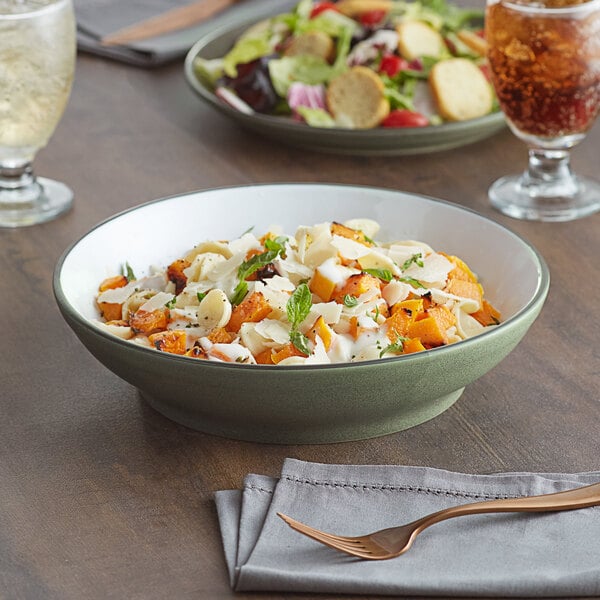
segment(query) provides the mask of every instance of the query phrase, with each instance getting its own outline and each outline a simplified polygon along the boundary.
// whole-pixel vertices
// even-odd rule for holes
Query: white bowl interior
[[[98,319],[94,301],[99,284],[104,278],[120,273],[124,263],[128,261],[137,276],[147,273],[152,264],[164,267],[201,241],[236,238],[252,226],[257,234],[262,234],[272,225],[280,225],[286,233],[293,234],[299,225],[311,225],[325,221],[344,221],[352,218],[365,217],[377,220],[382,226],[377,239],[383,241],[410,239],[426,242],[436,250],[459,256],[478,274],[487,298],[501,311],[503,320],[513,317],[532,300],[540,286],[542,277],[540,262],[535,251],[519,237],[497,223],[456,205],[398,191],[348,186],[312,184],[277,184],[209,190],[172,197],[142,205],[100,224],[75,244],[66,256],[59,274],[59,283],[68,302],[85,319]]]

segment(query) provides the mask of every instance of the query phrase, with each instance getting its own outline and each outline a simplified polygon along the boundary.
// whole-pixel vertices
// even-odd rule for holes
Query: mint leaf
[[[290,334],[290,339],[295,348],[307,356],[311,355],[311,351],[308,344],[308,338],[303,334],[298,331],[292,331]]]
[[[241,303],[248,292],[248,285],[246,281],[242,280],[235,287],[233,296],[230,300],[233,306],[235,306]]]
[[[279,256],[281,250],[268,250],[266,252],[253,256],[248,260],[242,263],[238,269],[238,276],[240,280],[244,280],[257,270],[272,262]]]
[[[130,282],[136,279],[136,277],[131,267],[128,262],[126,262],[122,269],[122,273],[126,278],[128,282]]]
[[[298,327],[308,315],[312,306],[312,295],[306,283],[301,283],[296,289],[290,297],[286,304],[286,311],[288,320],[292,327],[292,332],[296,331]]]
[[[279,236],[274,239],[266,239],[264,243],[265,248],[269,251],[276,251],[280,253],[278,254],[283,254],[285,251],[285,243],[287,242],[288,238],[284,236]]]
[[[390,270],[384,269],[363,269],[363,273],[364,272],[378,278],[388,282],[392,280],[393,276]]]
[[[423,285],[417,280],[411,277],[406,276],[404,277],[400,277],[399,280],[403,282],[408,283],[413,286],[413,287],[426,289],[427,288]]]

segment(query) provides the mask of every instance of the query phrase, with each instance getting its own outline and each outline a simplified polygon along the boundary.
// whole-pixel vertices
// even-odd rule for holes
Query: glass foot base
[[[18,190],[8,190],[0,189],[0,227],[13,228],[33,225],[49,221],[70,209],[73,203],[73,192],[63,183],[42,177],[38,177],[36,181],[39,186],[40,193],[31,198],[29,194],[23,194]]]
[[[488,194],[492,205],[502,213],[517,219],[544,221],[569,221],[588,216],[600,210],[600,183],[591,179],[579,176],[575,177],[576,190],[572,193],[545,195],[539,193],[523,184],[523,175],[516,175],[504,177],[496,181],[490,188]]]

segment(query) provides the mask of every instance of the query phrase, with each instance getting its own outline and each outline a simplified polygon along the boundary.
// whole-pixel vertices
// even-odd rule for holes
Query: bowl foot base
[[[230,419],[199,414],[183,407],[174,406],[172,399],[165,401],[140,390],[140,395],[155,410],[176,423],[204,433],[238,440],[263,443],[288,444],[319,444],[361,440],[383,436],[402,431],[426,422],[441,414],[456,402],[463,392],[464,387],[434,400],[425,402],[408,410],[404,406],[400,414],[369,421],[344,421],[341,417],[333,418],[327,423],[320,422],[312,424],[294,424],[290,422],[288,427],[282,426],[281,416],[276,415],[273,421],[264,420],[252,422],[239,416]]]

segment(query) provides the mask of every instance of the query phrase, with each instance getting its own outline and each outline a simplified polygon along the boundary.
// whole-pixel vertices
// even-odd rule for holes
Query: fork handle
[[[565,491],[547,494],[517,498],[500,499],[466,504],[448,508],[422,518],[414,523],[420,531],[429,526],[444,520],[459,516],[475,514],[507,512],[545,512],[569,510],[577,509],[600,505],[600,483],[589,485]]]

